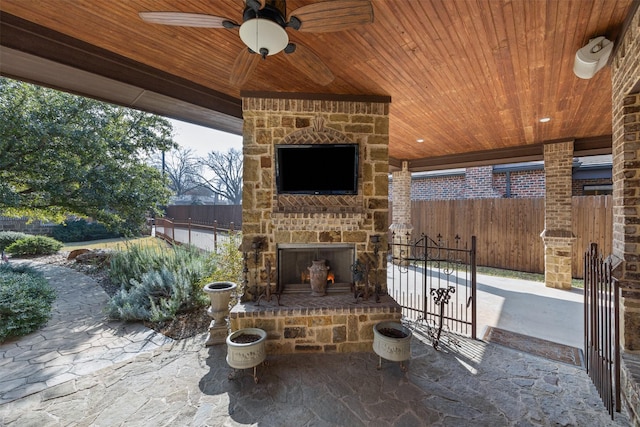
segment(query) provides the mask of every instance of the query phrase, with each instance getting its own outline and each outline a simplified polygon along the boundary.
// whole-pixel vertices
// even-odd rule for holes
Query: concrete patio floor
[[[258,367],[259,384],[248,374],[229,381],[230,370],[225,361],[226,348],[222,345],[205,348],[206,334],[179,341],[169,340],[148,331],[129,330],[127,325],[114,325],[99,321],[81,322],[73,328],[73,319],[82,319],[82,313],[56,307],[56,317],[44,329],[21,339],[0,345],[0,426],[51,426],[74,425],[109,426],[234,426],[239,425],[288,426],[626,426],[631,424],[625,413],[617,414],[612,422],[584,369],[519,352],[495,344],[461,338],[459,346],[443,346],[442,351],[435,351],[428,340],[416,333],[412,342],[412,357],[404,374],[397,363],[383,362],[382,370],[377,370],[378,357],[371,353],[288,355],[267,356],[268,366]],[[479,310],[479,332],[486,324],[542,338],[572,338],[555,330],[576,322],[568,313],[581,312],[581,305],[573,299],[578,293],[561,291],[565,299],[546,294],[534,284],[509,283],[483,277],[479,282],[478,306],[494,298],[495,314]],[[99,285],[86,276],[62,267],[39,265],[55,286],[68,300],[79,294],[79,281],[94,291],[93,298],[101,298]],[[57,366],[75,375],[59,381],[55,380],[58,370],[45,370],[47,366]],[[88,350],[100,345],[116,353],[97,358]],[[558,320],[551,319],[540,307],[561,313]],[[516,306],[517,301],[526,302],[539,297],[539,303]],[[14,393],[21,385],[28,384],[22,396]],[[73,371],[73,366],[81,363],[84,369]],[[64,328],[58,327],[57,322],[69,322]],[[529,323],[539,326],[529,330]]]

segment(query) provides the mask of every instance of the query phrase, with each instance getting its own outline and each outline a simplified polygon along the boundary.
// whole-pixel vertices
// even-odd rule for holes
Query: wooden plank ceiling
[[[241,0],[114,0],[106,1],[84,0],[1,0],[0,10],[170,74],[236,98],[240,98],[240,91],[255,91],[390,96],[390,157],[410,161],[489,150],[504,150],[567,138],[591,138],[611,135],[611,68],[606,67],[590,80],[581,80],[572,73],[575,52],[594,36],[603,35],[615,40],[633,6],[632,0],[411,0],[373,0],[374,23],[335,33],[306,33],[288,29],[290,39],[314,51],[336,76],[332,83],[322,86],[308,79],[279,54],[261,61],[251,78],[241,87],[230,84],[230,70],[243,46],[236,29],[186,28],[145,23],[138,16],[139,11],[177,11],[219,15],[241,23],[244,4]],[[286,5],[289,11],[314,2],[305,0],[289,0]],[[543,117],[552,118],[547,124],[538,121]]]

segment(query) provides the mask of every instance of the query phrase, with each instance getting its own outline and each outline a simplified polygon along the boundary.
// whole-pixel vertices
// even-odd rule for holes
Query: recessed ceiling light
[[[542,123],[546,123],[550,121],[552,119],[548,117],[544,117],[538,120]]]
[[[417,139],[416,142],[419,143],[423,143],[424,141],[424,139]]]

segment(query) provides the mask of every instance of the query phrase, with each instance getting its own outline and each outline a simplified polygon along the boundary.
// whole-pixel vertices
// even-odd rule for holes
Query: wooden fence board
[[[166,212],[166,217],[181,221],[186,221],[190,218],[195,223],[205,223],[209,224],[215,221],[222,227],[229,228],[230,223],[234,223],[235,229],[240,229],[242,222],[242,205],[172,205],[167,207]]]
[[[421,232],[435,239],[440,234],[445,241],[453,242],[456,235],[460,237],[462,243],[468,243],[474,234],[477,238],[477,261],[479,265],[529,272],[544,273],[544,246],[540,235],[544,229],[544,198],[532,199],[481,199],[418,201],[412,201],[412,220],[414,228],[413,238],[418,238]],[[572,198],[573,233],[576,238],[573,253],[572,268],[574,277],[579,278],[583,276],[584,262],[583,255],[591,242],[597,243],[604,253],[611,253],[612,245],[612,196],[585,196]],[[393,222],[390,209],[390,224]]]

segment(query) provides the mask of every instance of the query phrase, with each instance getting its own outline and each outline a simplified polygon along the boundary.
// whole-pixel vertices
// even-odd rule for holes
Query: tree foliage
[[[162,155],[155,156],[153,164],[156,168],[164,172],[167,178],[169,187],[176,196],[182,196],[202,186],[199,180],[199,171],[200,167],[192,149],[180,147],[165,153],[164,166],[162,162]]]
[[[242,178],[243,160],[241,151],[233,148],[226,152],[209,152],[207,159],[201,159],[201,165],[213,172],[213,178],[208,178],[201,174],[200,176],[203,185],[215,193],[229,200],[234,204],[240,204],[242,199]]]
[[[8,216],[25,216],[35,219],[61,221],[69,215],[88,216],[117,228],[135,228],[143,223],[148,211],[157,212],[158,206],[166,203],[169,193],[159,171],[144,163],[144,157],[158,150],[168,150],[174,147],[171,124],[165,119],[154,115],[0,77],[0,214]]]

